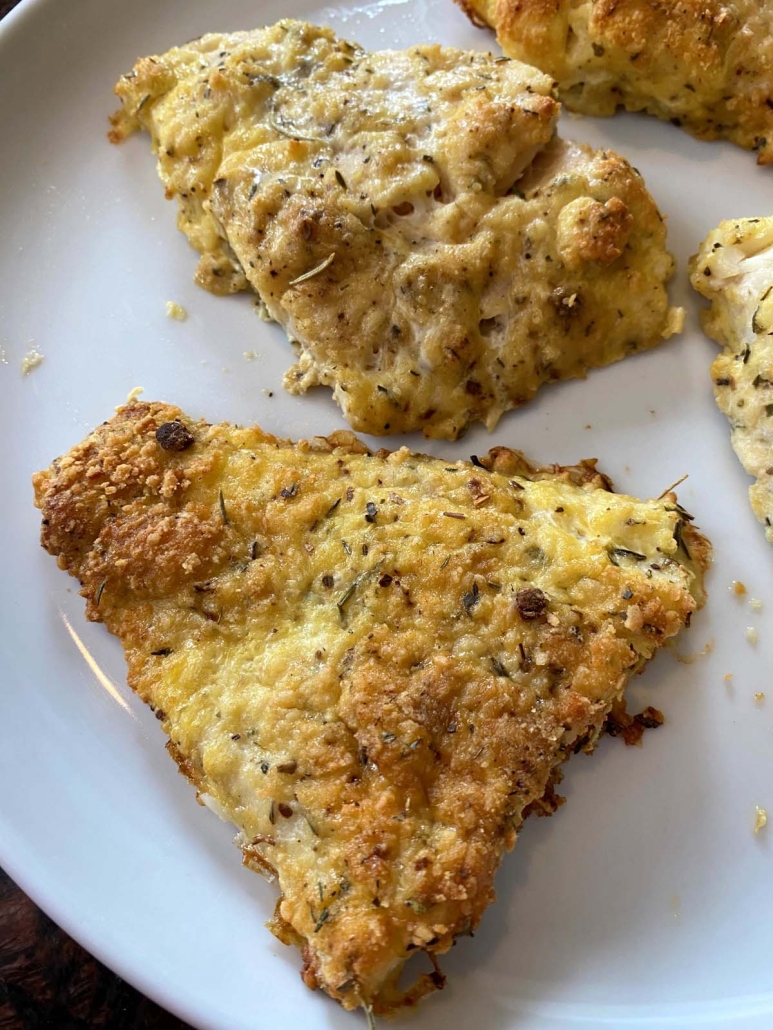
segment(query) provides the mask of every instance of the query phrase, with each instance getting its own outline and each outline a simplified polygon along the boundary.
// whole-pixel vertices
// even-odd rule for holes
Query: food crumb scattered
[[[686,311],[683,307],[671,307],[668,312],[666,325],[661,334],[663,339],[668,339],[673,335],[681,333],[684,328]]]
[[[767,813],[765,809],[757,805],[755,808],[755,812],[754,833],[757,834],[767,825]]]
[[[755,645],[758,641],[758,633],[755,627],[747,627],[745,633],[746,639],[750,644]]]
[[[592,425],[591,424],[587,424],[583,427],[587,430],[591,430],[592,429]]]
[[[728,683],[733,680],[733,673],[726,673],[724,677],[724,681]]]
[[[140,386],[133,387],[127,395],[125,403],[126,405],[130,404],[140,396],[144,392],[144,388]],[[119,412],[124,405],[116,405],[113,411]]]
[[[746,587],[744,583],[740,581],[735,580],[731,583],[730,590],[737,596],[741,596],[745,595],[747,591]]]
[[[756,704],[761,705],[765,702],[765,693],[761,691],[759,692],[755,692],[753,696]]]
[[[749,604],[752,609],[756,611],[760,611],[763,607],[763,603],[760,599],[756,598],[750,598]]]
[[[248,351],[243,351],[243,357],[247,360],[252,360],[256,359],[257,353],[253,350]]]
[[[22,375],[28,376],[32,371],[41,365],[44,360],[44,356],[38,352],[35,346],[31,345],[27,353],[24,357],[21,364]]]
[[[0,363],[5,365],[9,364],[9,362],[5,352],[4,348],[0,348]]]
[[[188,313],[186,309],[174,301],[167,301],[166,306],[166,316],[178,321],[185,321],[188,317]]]
[[[274,392],[265,388],[261,390],[263,394],[268,397],[271,398],[274,396]]]

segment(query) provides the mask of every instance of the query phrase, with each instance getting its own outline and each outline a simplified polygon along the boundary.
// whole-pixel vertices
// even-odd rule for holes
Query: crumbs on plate
[[[31,345],[23,359],[21,365],[22,375],[27,376],[44,362],[44,356],[39,352],[31,341]]]
[[[170,318],[181,322],[187,320],[188,316],[188,312],[184,307],[173,301],[167,301],[166,306],[166,315]]]
[[[767,824],[768,819],[766,809],[758,805],[755,808],[755,812],[754,833],[758,834]]]

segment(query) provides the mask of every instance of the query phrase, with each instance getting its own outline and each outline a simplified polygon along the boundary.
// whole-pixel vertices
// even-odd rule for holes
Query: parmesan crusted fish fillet
[[[765,526],[767,539],[773,543],[773,217],[725,221],[705,239],[691,263],[691,282],[696,290],[711,301],[711,307],[703,313],[703,327],[724,349],[711,365],[711,372],[717,404],[730,421],[732,445],[744,468],[757,481],[749,489],[751,505],[756,516]]]
[[[82,584],[89,619],[102,621],[123,641],[131,687],[152,706],[169,738],[167,748],[205,801],[237,827],[245,864],[278,879],[281,893],[271,930],[303,950],[303,979],[349,1007],[384,1013],[444,984],[439,970],[402,993],[396,979],[411,952],[444,953],[458,936],[471,933],[493,896],[493,874],[531,807],[549,807],[561,764],[572,752],[591,751],[629,681],[703,601],[702,577],[710,548],[673,496],[646,502],[615,494],[591,461],[574,468],[534,468],[517,452],[496,448],[477,464],[446,462],[407,451],[370,453],[349,432],[294,445],[253,429],[193,421],[172,406],[133,402],[34,479],[36,503],[43,513],[42,544]]]
[[[631,111],[646,111],[679,126],[700,139],[726,138],[744,148],[757,151],[759,164],[773,161],[773,3],[769,0],[663,0],[455,0],[476,24],[492,26],[505,53],[534,65],[556,79],[560,97],[570,109],[590,115],[609,116],[621,107]]]
[[[283,325],[300,355],[284,381],[291,393],[303,393],[316,384],[329,386],[353,429],[377,435],[422,429],[426,436],[454,438],[477,419],[492,429],[503,412],[530,399],[542,383],[574,377],[653,345],[680,328],[680,310],[669,309],[665,285],[673,270],[662,220],[638,173],[616,154],[564,142],[554,136],[559,106],[552,97],[552,81],[534,69],[485,54],[424,45],[400,52],[367,53],[323,28],[287,20],[265,30],[204,37],[158,57],[142,59],[115,87],[124,107],[114,118],[114,141],[143,126],[150,134],[167,196],[180,200],[179,226],[202,256],[195,278],[218,294],[253,288],[269,317]]]

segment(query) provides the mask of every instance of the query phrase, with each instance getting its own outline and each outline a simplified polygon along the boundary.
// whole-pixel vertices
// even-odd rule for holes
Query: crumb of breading
[[[243,351],[243,357],[247,360],[253,360],[257,357],[257,353],[253,350]]]
[[[747,589],[744,583],[735,579],[731,584],[730,587],[731,592],[738,596],[742,596],[747,593]]]
[[[128,404],[132,403],[135,400],[144,392],[144,388],[140,386],[136,386],[131,389],[127,395],[126,402]]]
[[[673,307],[669,309],[665,326],[661,333],[662,339],[667,339],[674,335],[679,334],[683,331],[685,320],[685,309],[682,307]]]
[[[755,645],[758,641],[758,633],[755,627],[747,627],[745,633],[746,638],[750,644]]]
[[[166,315],[170,318],[181,322],[187,320],[188,316],[188,313],[186,309],[174,301],[167,301],[166,306]]]
[[[757,805],[755,808],[755,812],[754,833],[757,834],[767,825],[767,812],[765,808]]]
[[[28,376],[32,371],[41,365],[44,360],[44,356],[37,350],[35,346],[31,344],[30,348],[24,357],[21,364],[22,375]]]
[[[760,705],[764,703],[765,699],[765,693],[761,691],[754,693],[753,697],[756,704]]]
[[[756,611],[760,611],[763,607],[763,603],[760,599],[756,598],[750,598],[749,604],[752,609]]]

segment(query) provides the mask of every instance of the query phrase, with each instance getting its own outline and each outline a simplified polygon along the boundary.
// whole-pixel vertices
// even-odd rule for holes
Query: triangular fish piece
[[[115,141],[141,126],[150,133],[167,196],[180,202],[179,226],[200,253],[197,282],[218,293],[253,288],[265,313],[284,327],[300,354],[284,383],[293,394],[326,384],[354,430],[379,435],[421,430],[428,436],[455,438],[474,420],[493,428],[503,412],[528,400],[543,383],[579,376],[655,344],[681,327],[682,309],[670,309],[665,286],[673,270],[663,221],[638,172],[613,152],[565,142],[555,135],[560,106],[552,97],[553,80],[520,62],[432,45],[373,53],[337,38],[331,30],[288,19],[266,29],[203,38],[141,61],[115,87],[125,106],[113,120]]]
[[[194,421],[168,404],[132,402],[34,479],[37,503],[43,514],[42,544],[82,585],[89,619],[103,622],[124,644],[130,686],[156,710],[173,757],[210,807],[237,825],[246,864],[278,878],[281,894],[272,930],[303,950],[305,983],[322,988],[344,1005],[382,1013],[443,984],[440,971],[424,976],[405,994],[395,984],[404,963],[417,950],[436,957],[475,928],[493,896],[494,873],[532,807],[549,807],[562,762],[572,753],[592,750],[629,680],[701,605],[709,548],[673,495],[649,502],[615,494],[591,461],[572,468],[531,466],[519,453],[499,447],[480,460],[448,462],[402,450],[372,454],[348,432],[295,445],[252,429]]]

